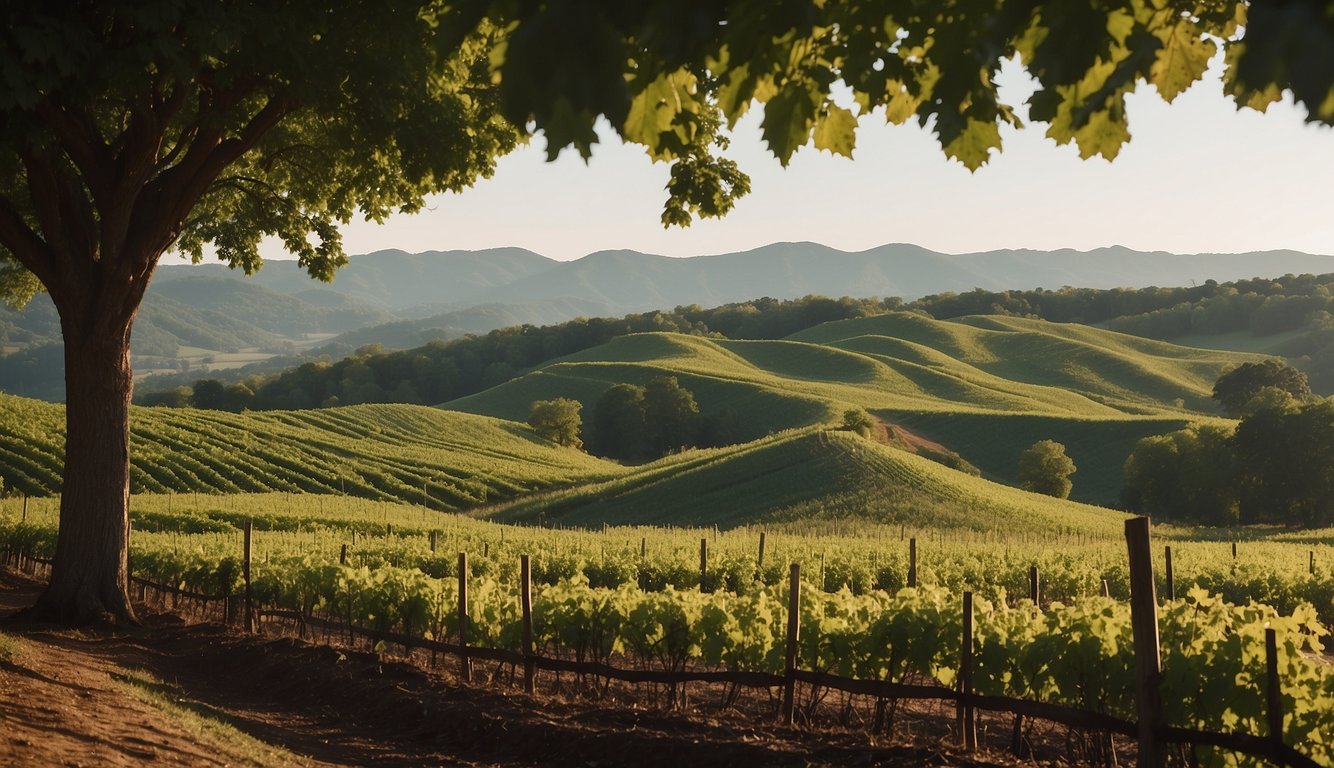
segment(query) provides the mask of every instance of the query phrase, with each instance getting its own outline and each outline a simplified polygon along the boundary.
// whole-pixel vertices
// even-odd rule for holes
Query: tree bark
[[[129,349],[131,321],[74,322],[62,313],[66,374],[66,445],[57,548],[49,584],[28,617],[68,625],[110,622],[121,624],[137,623],[128,593],[129,481],[129,407],[133,388]]]

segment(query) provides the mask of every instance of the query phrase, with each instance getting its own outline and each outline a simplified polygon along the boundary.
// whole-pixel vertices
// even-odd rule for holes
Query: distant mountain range
[[[795,298],[810,294],[915,298],[934,293],[1072,286],[1095,288],[1169,286],[1291,273],[1334,273],[1334,257],[1285,250],[1235,254],[1178,254],[1136,251],[1117,246],[1086,251],[1005,250],[948,255],[909,244],[889,244],[858,252],[846,252],[815,243],[777,243],[748,251],[690,258],[674,258],[626,250],[597,252],[571,262],[559,262],[520,248],[410,253],[392,249],[353,257],[330,285],[311,280],[294,261],[272,260],[250,278],[222,265],[164,265],[158,269],[133,334],[137,368],[166,370],[222,364],[224,354],[238,357],[232,363],[321,345],[334,356],[372,342],[398,349],[516,324],[554,324],[580,316],[614,316],[693,304],[707,307],[764,297]],[[41,295],[22,311],[0,310],[0,346],[13,360],[0,359],[0,390],[45,397],[42,382],[53,378],[61,356],[48,351],[21,361],[16,357],[59,343],[59,322],[49,300]],[[10,374],[19,367],[24,369],[22,388]]]
[[[527,305],[567,300],[615,313],[637,312],[686,304],[710,306],[762,297],[794,298],[809,294],[901,297],[907,300],[946,291],[1081,287],[1096,288],[1170,286],[1297,273],[1334,273],[1334,257],[1283,250],[1234,254],[1178,254],[1136,251],[1118,246],[1082,251],[1004,250],[948,255],[909,244],[889,244],[858,252],[845,252],[816,243],[778,243],[747,251],[702,257],[676,258],[625,250],[596,252],[575,261],[559,262],[516,247],[478,251],[439,251],[411,254],[391,249],[354,257],[329,286],[311,281],[292,261],[272,261],[249,280],[269,290],[310,300],[305,294],[335,292],[402,316],[419,318],[478,305]],[[240,279],[244,276],[218,265],[204,266],[166,266],[158,270],[156,284],[204,276]]]

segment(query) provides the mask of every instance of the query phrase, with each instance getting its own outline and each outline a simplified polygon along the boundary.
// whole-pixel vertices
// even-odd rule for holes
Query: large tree
[[[1225,88],[1239,103],[1262,108],[1290,89],[1314,120],[1334,122],[1334,22],[1325,3],[1305,0],[1247,6],[1235,0],[1069,2],[1065,0],[648,1],[343,0],[317,5],[289,0],[7,0],[0,9],[0,285],[12,301],[46,289],[60,313],[66,351],[67,449],[56,563],[36,613],[64,621],[132,617],[126,587],[131,326],[160,256],[172,248],[201,260],[209,246],[220,260],[251,272],[260,266],[258,242],[275,234],[314,276],[326,279],[345,261],[336,226],[356,213],[374,219],[421,206],[426,193],[465,188],[530,131],[544,132],[549,155],[570,144],[589,154],[598,117],[672,167],[663,222],[682,225],[694,215],[722,215],[748,187],[735,165],[717,156],[720,126],[733,123],[755,102],[764,105],[763,138],[783,164],[802,144],[851,155],[858,118],[871,114],[932,126],[946,154],[975,169],[1000,145],[1000,125],[1019,125],[1014,109],[999,100],[994,79],[1003,61],[1018,58],[1037,82],[1028,111],[1058,143],[1076,143],[1082,155],[1112,157],[1129,137],[1123,98],[1145,79],[1170,101],[1199,77],[1220,44],[1226,48]]]
[[[1229,416],[1240,417],[1248,412],[1251,401],[1267,389],[1275,389],[1288,394],[1294,399],[1305,400],[1312,396],[1307,375],[1280,360],[1270,358],[1258,363],[1246,362],[1224,373],[1216,380],[1211,397],[1220,403]]]
[[[1066,454],[1064,444],[1051,440],[1040,440],[1020,454],[1018,464],[1018,486],[1024,490],[1060,498],[1068,498],[1072,488],[1072,481],[1068,478],[1077,471],[1073,460]]]

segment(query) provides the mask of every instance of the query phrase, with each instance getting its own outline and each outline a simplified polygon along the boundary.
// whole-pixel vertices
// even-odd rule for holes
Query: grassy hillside
[[[1225,366],[1256,358],[1247,355],[1187,348],[1092,328],[1018,318],[972,317],[943,322],[908,312],[821,324],[782,341],[739,341],[668,334],[642,334],[617,338],[607,344],[569,356],[485,392],[448,403],[448,408],[516,420],[525,418],[531,401],[559,396],[581,400],[587,414],[607,387],[620,382],[643,384],[655,375],[672,374],[695,393],[703,415],[728,418],[736,440],[750,440],[776,431],[837,422],[845,409],[859,406],[961,454],[991,479],[1014,483],[1018,453],[1040,438],[1065,442],[1078,467],[1073,498],[1092,503],[1115,504],[1120,492],[1122,463],[1138,438],[1177,429],[1190,420],[1215,418],[1210,393],[1214,379]]]
[[[924,528],[1049,532],[1117,533],[1125,516],[1105,509],[1034,495],[950,470],[935,463],[846,432],[808,429],[785,433],[740,446],[687,453],[668,457],[607,481],[529,497],[502,506],[488,516],[496,520],[591,526],[607,522],[620,525],[716,525],[727,527],[757,523],[854,519]]]
[[[223,492],[305,491],[422,504],[424,483],[431,508],[460,509],[510,498],[528,491],[610,476],[623,471],[619,466],[540,441],[525,426],[495,419],[416,406],[380,405],[306,411],[233,414],[189,409],[134,408],[131,416],[133,492]],[[63,464],[64,407],[0,395],[0,470],[6,488],[37,495],[57,491]]]
[[[977,315],[944,322],[909,313],[893,313],[874,317],[828,323],[794,334],[793,340],[827,344],[847,343],[866,336],[890,338],[921,345],[983,372],[1016,382],[1072,391],[1126,413],[1155,413],[1183,409],[1212,413],[1217,409],[1209,398],[1214,380],[1225,365],[1256,359],[1252,355],[1188,348],[1076,324],[1060,324],[1022,318]]]
[[[1160,418],[1112,419],[1102,420],[1019,414],[920,413],[877,411],[876,415],[891,423],[903,426],[915,434],[949,447],[983,472],[984,477],[1010,485],[1017,483],[1019,452],[1040,440],[1049,439],[1062,443],[1078,469],[1071,479],[1073,483],[1072,498],[1089,503],[1114,504],[1118,501],[1123,481],[1122,466],[1138,439],[1181,429],[1191,421],[1186,419]]]

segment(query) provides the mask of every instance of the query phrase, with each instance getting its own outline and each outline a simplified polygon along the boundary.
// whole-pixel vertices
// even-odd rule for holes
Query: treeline
[[[1139,441],[1124,465],[1123,503],[1129,510],[1165,519],[1204,525],[1274,524],[1316,527],[1334,524],[1334,399],[1314,397],[1304,374],[1276,360],[1244,364],[1219,376],[1212,394],[1228,414],[1241,419],[1237,426],[1199,425]]]
[[[1195,425],[1179,431],[1142,440],[1127,460],[1122,500],[1127,509],[1159,519],[1202,525],[1269,524],[1310,527],[1334,526],[1334,397],[1304,403],[1277,397],[1244,417],[1235,429],[1218,425]]]
[[[599,345],[626,334],[659,331],[742,339],[778,339],[821,323],[906,309],[920,311],[938,319],[980,314],[1026,316],[1050,321],[1095,324],[1137,335],[1168,340],[1187,336],[1245,331],[1261,336],[1300,330],[1280,351],[1306,371],[1316,391],[1334,392],[1334,274],[1243,280],[1175,288],[1111,289],[1063,288],[1058,290],[986,291],[935,294],[907,304],[897,298],[841,299],[812,296],[794,300],[761,299],[706,309],[693,305],[617,318],[582,318],[551,326],[520,325],[392,353],[372,344],[339,361],[311,361],[272,375],[254,374],[232,384],[222,408],[291,409],[378,402],[434,404],[482,391],[548,361]],[[196,402],[188,386],[169,391],[145,393],[136,399],[144,405],[191,405],[214,408],[219,400],[209,395]]]
[[[166,392],[145,393],[135,399],[142,405],[188,406],[232,410],[296,409],[380,402],[435,404],[479,392],[508,380],[536,365],[606,343],[619,336],[647,332],[668,332],[739,339],[778,339],[824,322],[882,313],[903,306],[899,300],[810,297],[794,300],[763,299],[706,309],[693,305],[617,318],[582,318],[551,326],[522,325],[447,341],[435,341],[413,350],[386,352],[377,345],[363,347],[350,357],[334,362],[309,362],[272,376],[252,376],[230,386],[211,379]],[[204,398],[195,394],[202,384],[206,390]],[[216,396],[220,387],[226,396]]]
[[[1292,359],[1307,373],[1315,390],[1334,392],[1334,275],[1288,275],[1273,279],[1256,278],[1223,283],[1210,280],[1199,286],[1173,288],[1111,289],[1064,288],[1057,290],[1003,291],[978,291],[932,295],[907,305],[941,319],[977,314],[997,314],[1033,317],[1055,322],[1102,324],[1109,329],[1155,339],[1172,340],[1187,336],[1247,332],[1259,337],[1294,331],[1301,332],[1274,351]]]
[[[534,401],[531,405],[528,423],[538,434],[560,445],[586,449],[590,454],[625,462],[648,461],[674,451],[695,447],[716,447],[736,442],[735,417],[726,412],[706,416],[702,414],[692,392],[681,385],[675,376],[661,375],[649,380],[646,385],[616,384],[604,392],[593,408],[590,429],[586,430],[580,402],[566,398]]]

